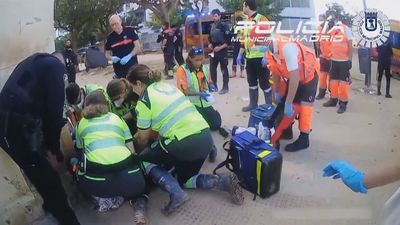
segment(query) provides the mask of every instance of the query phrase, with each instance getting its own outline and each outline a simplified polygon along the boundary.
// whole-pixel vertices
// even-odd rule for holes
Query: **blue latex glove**
[[[116,56],[112,56],[112,63],[114,64],[120,61],[121,59],[120,58]]]
[[[209,86],[210,91],[212,92],[216,92],[217,89],[214,83],[210,83]]]
[[[363,182],[364,182],[364,174],[356,169],[349,163],[346,161],[331,161],[331,162],[327,164],[323,170],[323,176],[325,177],[329,177],[333,176],[333,179],[336,179],[341,178],[344,183],[352,190],[355,192],[363,193],[367,193],[368,189],[365,186]]]
[[[274,101],[277,105],[278,104],[281,102],[281,97],[279,93],[280,92],[275,92],[274,95]]]
[[[268,63],[268,61],[265,55],[262,59],[261,64],[263,68],[267,67]]]
[[[127,64],[132,57],[133,56],[129,54],[125,56],[121,59],[121,62],[120,60],[121,65],[123,65]]]
[[[284,109],[284,114],[288,117],[290,118],[293,117],[294,112],[293,109],[293,104],[291,103],[287,103],[286,101]]]
[[[240,53],[239,51],[239,53],[236,60],[238,66],[239,65],[244,65],[242,63],[243,57],[243,53]]]
[[[205,100],[207,100],[207,97],[211,95],[210,94],[205,92],[200,92],[199,96],[201,96],[199,97]]]

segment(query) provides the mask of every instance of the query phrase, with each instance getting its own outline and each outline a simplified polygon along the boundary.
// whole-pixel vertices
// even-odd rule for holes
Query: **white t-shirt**
[[[400,225],[400,187],[391,197],[385,204],[384,210],[383,213],[382,225]]]
[[[290,72],[298,69],[298,58],[299,50],[298,46],[294,43],[290,42],[286,43],[285,43],[282,50],[282,54],[285,60],[287,69]],[[274,43],[274,53],[272,54],[276,54],[277,52],[277,44]]]

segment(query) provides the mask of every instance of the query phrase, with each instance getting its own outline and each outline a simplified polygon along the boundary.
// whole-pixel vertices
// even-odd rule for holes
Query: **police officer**
[[[14,70],[7,81],[0,94],[0,145],[18,165],[23,171],[42,197],[44,202],[43,205],[44,210],[48,211],[58,220],[61,225],[79,225],[76,215],[67,202],[67,197],[58,174],[53,168],[46,157],[46,155],[56,157],[58,163],[63,161],[63,155],[60,150],[60,133],[63,126],[64,84],[65,65],[63,64],[64,60],[62,53],[54,53],[54,55],[46,54],[35,54],[22,61]]]
[[[214,9],[211,13],[214,23],[212,24],[208,41],[209,41],[208,47],[212,50],[213,56],[210,60],[210,71],[211,79],[217,87],[217,68],[219,63],[220,65],[221,71],[223,75],[223,87],[220,91],[219,94],[223,95],[229,92],[229,86],[228,88],[229,78],[228,66],[227,49],[230,42],[230,30],[228,26],[221,21],[221,15],[220,10]]]
[[[174,57],[174,51],[175,49],[174,44],[177,39],[175,35],[175,31],[174,30],[170,28],[169,22],[165,22],[163,26],[163,29],[160,35],[158,36],[157,43],[161,42],[164,56],[165,69],[164,70],[165,74],[167,77],[167,79],[172,79],[173,77],[173,70],[175,66]]]
[[[78,67],[78,63],[77,56],[74,52],[72,48],[71,41],[69,40],[67,40],[65,44],[65,49],[63,50],[63,54],[65,59],[66,69],[69,83],[75,83],[76,77],[76,72]]]
[[[186,188],[211,189],[216,189],[228,192],[232,198],[233,202],[239,205],[243,203],[243,193],[238,183],[238,179],[233,173],[217,175],[205,174],[199,174],[201,168],[204,162],[211,150],[213,141],[210,133],[208,124],[185,96],[176,87],[160,81],[161,77],[160,72],[151,70],[145,65],[139,64],[132,69],[128,75],[127,79],[133,84],[135,90],[140,96],[136,109],[138,117],[138,131],[136,135],[138,148],[141,160],[157,164],[166,164],[174,167],[177,175],[178,182]],[[152,130],[159,133],[160,139],[151,144],[149,138]]]
[[[246,61],[246,65],[247,79],[249,86],[249,94],[250,100],[249,105],[242,108],[242,111],[245,112],[249,111],[254,108],[258,106],[258,84],[263,91],[266,103],[271,103],[271,89],[269,83],[270,74],[268,69],[262,68],[261,61],[264,55],[264,51],[259,49],[257,43],[253,41],[251,36],[251,32],[249,28],[245,28],[243,31],[243,35],[244,41],[243,45],[239,52],[237,59],[237,64],[241,66],[243,58],[243,53],[245,52]],[[248,21],[254,21],[256,24],[261,21],[267,21],[266,17],[256,12],[257,5],[255,0],[245,0],[243,4],[243,9],[244,13],[248,16]],[[257,26],[252,29],[254,30]]]
[[[180,67],[183,63],[184,65],[183,50],[183,35],[181,29],[180,31],[180,26],[179,24],[172,27],[175,31],[175,35],[176,39],[175,44],[175,59]]]
[[[109,20],[110,25],[113,31],[108,35],[107,40],[105,45],[106,53],[107,58],[112,61],[115,74],[114,78],[124,78],[128,72],[131,66],[138,63],[137,55],[141,50],[138,35],[133,27],[123,27],[121,18],[117,15],[112,15]]]

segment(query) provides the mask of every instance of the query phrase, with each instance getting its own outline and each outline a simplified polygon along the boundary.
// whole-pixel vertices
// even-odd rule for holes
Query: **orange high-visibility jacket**
[[[303,84],[307,83],[313,79],[315,72],[319,73],[319,64],[317,60],[313,51],[298,41],[291,42],[294,43],[299,47],[298,59],[298,63],[299,67],[298,68],[300,75],[300,83]],[[286,43],[290,43],[288,38],[284,37],[279,37],[277,41],[278,51],[278,58],[280,62],[277,61],[268,50],[265,54],[268,61],[268,67],[272,74],[280,76],[290,80],[289,73],[287,69],[286,63],[285,59],[283,55],[283,48]]]
[[[332,35],[330,36],[338,36],[338,37],[342,36],[341,40],[339,41],[332,41],[331,44],[331,59],[333,60],[344,61],[349,60],[348,56],[350,50],[348,45],[348,41],[349,41],[344,32],[347,27],[346,25],[342,24],[340,25],[336,25],[330,34]],[[339,39],[341,38],[336,38]]]

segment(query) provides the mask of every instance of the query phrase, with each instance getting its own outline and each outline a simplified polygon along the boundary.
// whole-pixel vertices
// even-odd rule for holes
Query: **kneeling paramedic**
[[[60,135],[63,124],[63,109],[65,96],[64,91],[64,78],[65,70],[64,59],[61,53],[54,53],[53,55],[47,54],[35,54],[27,58],[17,65],[2,89],[0,95],[0,146],[16,163],[22,170],[41,196],[43,200],[43,209],[53,215],[61,225],[79,225],[76,215],[67,202],[67,197],[59,176],[53,168],[46,157],[52,155],[56,157],[58,163],[62,163],[64,158],[60,148]]]
[[[108,110],[108,104],[101,91],[95,91],[86,97],[83,113],[84,118],[79,123],[77,127],[76,138],[76,148],[81,150],[82,162],[77,172],[78,181],[81,187],[87,192],[93,196],[100,198],[113,198],[121,196],[130,199],[139,198],[137,202],[133,203],[134,209],[140,212],[145,212],[147,197],[142,196],[146,190],[146,185],[144,177],[144,172],[138,158],[134,153],[131,143],[132,137],[127,125],[122,119]],[[188,199],[188,195],[182,190],[176,180],[166,171],[150,163],[143,163],[145,166],[145,174],[154,180],[162,189],[170,194],[170,202],[163,210],[164,213],[168,214],[173,212],[175,204],[182,204]]]
[[[283,104],[283,101],[279,93],[280,78],[285,78],[288,82],[287,93],[284,102],[284,116],[271,139],[272,144],[275,146],[281,135],[284,130],[289,127],[297,116],[299,117],[299,124],[300,136],[296,141],[286,146],[285,151],[292,152],[305,149],[309,147],[309,134],[311,131],[313,108],[318,82],[319,63],[316,59],[314,52],[299,42],[289,42],[286,37],[274,35],[271,41],[267,42],[267,50],[263,62],[263,66],[267,66],[272,73],[274,81],[274,101],[278,104]]]
[[[178,68],[177,73],[177,87],[185,94],[192,104],[196,107],[197,111],[201,114],[208,124],[211,130],[215,131],[220,129],[222,120],[219,112],[214,109],[207,99],[210,97],[209,90],[215,91],[216,87],[215,86],[208,75],[207,68],[202,64],[203,58],[203,49],[199,48],[192,48],[189,53],[185,64]],[[214,144],[212,150],[210,153],[209,158],[212,163],[216,160],[217,150]]]
[[[175,87],[160,81],[162,74],[158,71],[153,71],[145,65],[136,65],[129,73],[127,78],[133,85],[140,97],[136,108],[138,119],[137,143],[141,152],[140,157],[142,160],[156,164],[164,164],[175,167],[175,171],[177,175],[178,182],[186,188],[215,189],[228,192],[232,198],[234,203],[239,205],[243,203],[243,195],[241,187],[239,186],[237,177],[232,173],[220,175],[199,174],[200,169],[211,150],[213,141],[210,133],[208,124],[196,109],[184,95]],[[160,134],[160,139],[150,145],[149,139],[152,129]]]

